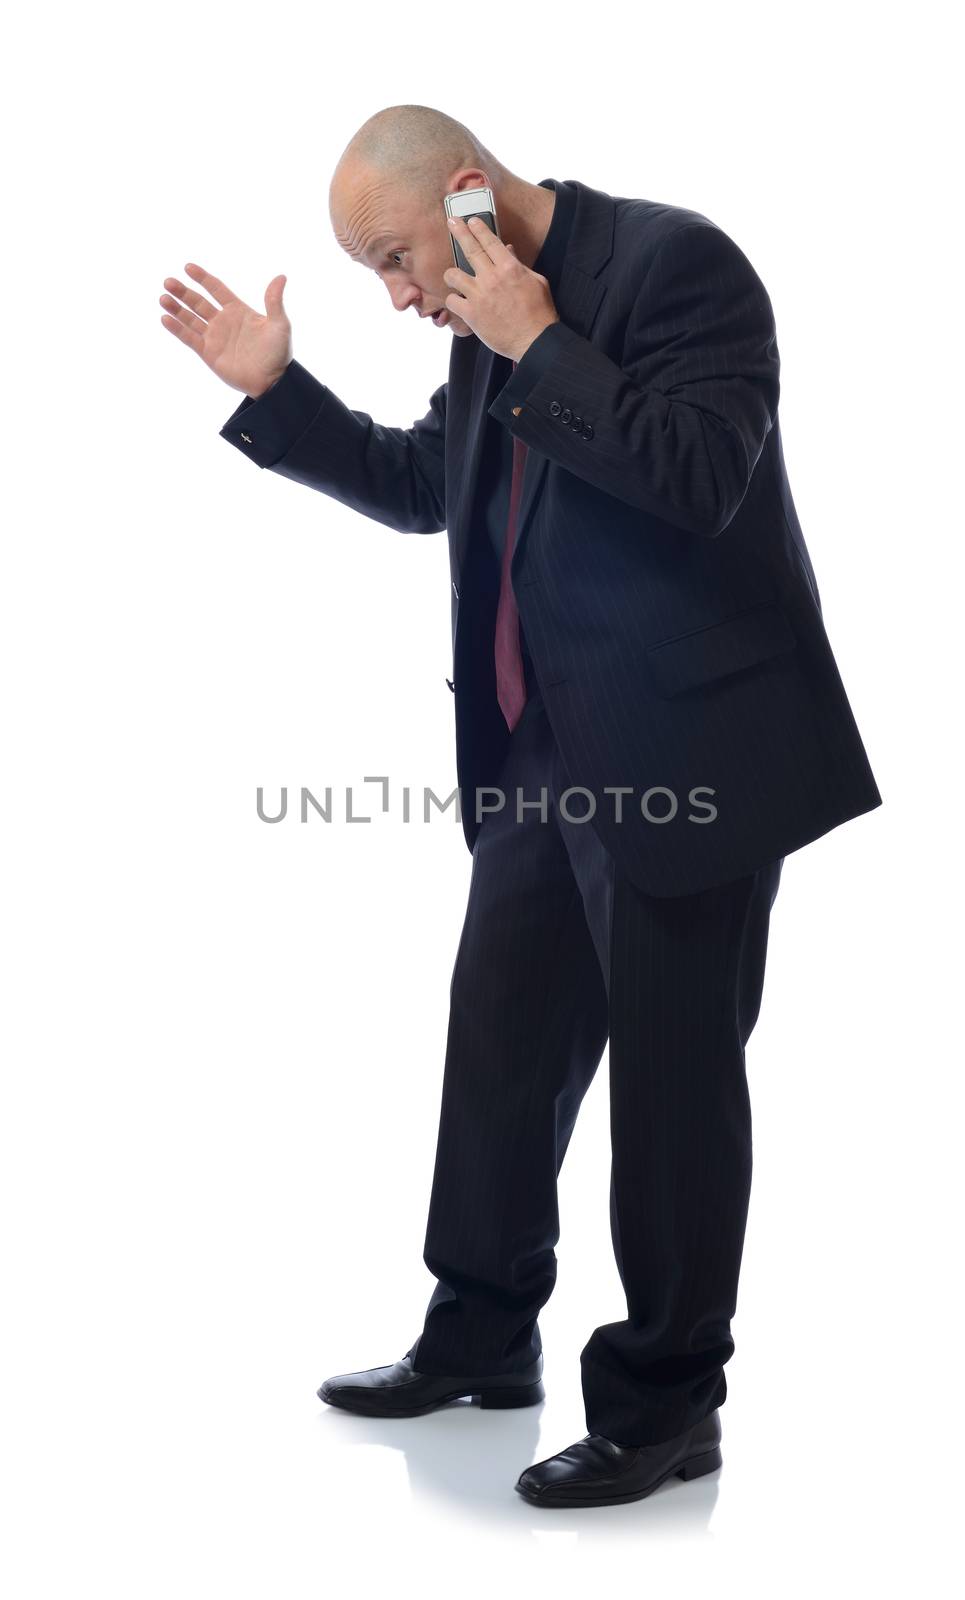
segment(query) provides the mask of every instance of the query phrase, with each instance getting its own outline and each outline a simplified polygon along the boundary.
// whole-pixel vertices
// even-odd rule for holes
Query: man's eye
[[[398,250],[394,250],[389,252],[390,259],[398,255],[402,255],[406,252],[401,248]]]

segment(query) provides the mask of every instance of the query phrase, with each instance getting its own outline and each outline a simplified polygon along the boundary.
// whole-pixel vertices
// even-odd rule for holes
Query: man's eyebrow
[[[390,239],[395,236],[391,233],[387,233],[380,236],[370,244],[365,253],[365,255],[373,254],[379,247],[387,243]]]

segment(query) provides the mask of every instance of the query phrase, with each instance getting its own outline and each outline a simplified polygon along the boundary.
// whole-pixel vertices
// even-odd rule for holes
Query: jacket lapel
[[[566,257],[554,298],[561,322],[588,338],[597,317],[608,286],[603,269],[612,257],[614,198],[575,180],[568,180],[576,189],[576,205]],[[495,353],[473,335],[476,350],[468,415],[467,453],[450,530],[456,572],[464,571],[473,520],[472,512],[477,492],[484,431],[490,422],[489,411],[499,391]],[[545,478],[548,459],[530,449],[527,453],[518,517],[513,566],[515,572],[526,530]]]

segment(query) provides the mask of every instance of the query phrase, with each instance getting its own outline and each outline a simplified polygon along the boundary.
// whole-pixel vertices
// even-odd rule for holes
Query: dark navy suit
[[[449,376],[411,429],[385,427],[347,406],[296,361],[265,396],[240,403],[221,433],[256,462],[403,532],[449,531],[457,764],[465,837],[474,857],[469,902],[453,973],[448,1044],[425,1260],[437,1281],[414,1353],[421,1371],[490,1374],[526,1366],[542,1348],[537,1318],[556,1281],[557,1179],[581,1101],[609,1040],[612,1151],[610,1224],[629,1315],[595,1329],[581,1355],[588,1430],[628,1444],[658,1442],[692,1425],[723,1401],[750,1186],[752,1130],[743,1052],[760,1007],[769,920],[785,855],[882,802],[823,625],[818,589],[785,474],[778,415],[780,365],[770,298],[746,257],[719,227],[692,211],[543,179],[559,195],[541,257],[560,319],[534,339],[515,369],[474,336],[452,339]],[[493,634],[512,435],[529,446],[511,571],[525,645],[529,700],[512,735],[496,703]],[[516,809],[516,790],[547,807]]]

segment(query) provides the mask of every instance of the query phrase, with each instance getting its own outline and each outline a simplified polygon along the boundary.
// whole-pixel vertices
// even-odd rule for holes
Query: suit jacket
[[[261,466],[319,491],[400,532],[449,532],[457,773],[466,843],[472,849],[481,824],[475,790],[495,787],[510,735],[496,701],[493,636],[499,577],[480,512],[479,477],[486,418],[494,418],[529,446],[510,575],[551,726],[575,794],[569,814],[589,819],[622,871],[644,892],[663,897],[696,892],[747,874],[882,803],[823,625],[818,586],[787,482],[778,415],[780,363],[770,298],[747,258],[725,232],[696,211],[606,193],[573,180],[578,204],[555,302],[560,317],[527,348],[508,384],[493,380],[494,353],[474,335],[452,339],[448,377],[410,428],[386,427],[348,406],[295,361],[265,396],[244,399],[220,432]]]

